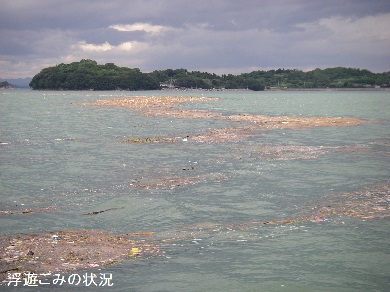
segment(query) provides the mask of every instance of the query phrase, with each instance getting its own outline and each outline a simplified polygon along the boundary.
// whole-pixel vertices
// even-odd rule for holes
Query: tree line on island
[[[108,63],[100,66],[96,61],[83,59],[79,62],[75,62],[68,64],[61,64],[46,68],[34,76],[29,85],[37,90],[156,90],[164,88],[201,89],[245,89],[257,91],[272,88],[351,88],[378,87],[390,87],[390,72],[378,73],[373,73],[368,70],[342,67],[323,69],[317,69],[306,72],[295,69],[282,69],[263,71],[259,70],[248,73],[243,73],[238,75],[228,74],[219,75],[212,73],[196,71],[189,71],[185,69],[176,69],[156,70],[150,73],[143,73],[137,68],[119,67],[112,63]]]
[[[0,81],[0,88],[3,89],[7,89],[12,87],[12,85],[6,81],[2,81],[1,83]]]

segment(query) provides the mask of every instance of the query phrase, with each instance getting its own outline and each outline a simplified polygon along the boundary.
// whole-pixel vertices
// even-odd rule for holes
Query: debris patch
[[[285,218],[266,221],[258,221],[222,223],[206,222],[159,234],[150,231],[119,234],[113,234],[105,231],[93,230],[72,230],[35,234],[7,235],[0,236],[0,280],[5,280],[8,273],[13,272],[23,273],[28,271],[38,273],[46,273],[67,272],[79,269],[102,268],[119,262],[127,258],[136,257],[146,258],[158,255],[160,251],[156,243],[167,243],[180,240],[197,238],[197,236],[208,235],[235,230],[242,230],[261,225],[274,225],[297,224],[304,222],[322,223],[328,221],[328,218],[338,216],[349,216],[366,220],[390,218],[390,183],[384,183],[364,187],[360,191],[340,193],[324,196],[323,202],[310,209],[310,211],[291,218]]]
[[[254,128],[248,127],[238,127],[234,128],[213,129],[203,134],[191,135],[193,136],[188,136],[188,141],[192,142],[201,143],[217,143],[236,142],[253,136],[260,135],[260,134],[256,132]]]
[[[355,126],[366,122],[360,119],[348,117],[306,117],[284,116],[268,116],[247,114],[223,115],[221,113],[205,110],[195,110],[178,108],[180,104],[184,103],[217,101],[219,98],[197,97],[161,96],[138,96],[136,97],[116,98],[85,103],[83,105],[114,107],[121,107],[137,111],[143,115],[148,116],[163,116],[176,118],[197,119],[207,119],[226,120],[232,122],[242,122],[250,124],[250,126],[242,127],[235,127],[211,130],[204,134],[196,134],[191,137],[193,142],[206,143],[219,143],[237,141],[256,135],[256,131],[260,131],[278,129],[302,129],[312,127],[326,127]],[[132,143],[174,142],[182,141],[180,139],[172,138],[156,138],[128,138],[125,142]]]
[[[185,187],[191,185],[208,182],[220,182],[226,180],[227,178],[226,176],[220,173],[212,173],[208,174],[204,174],[193,176],[179,176],[179,175],[155,177],[151,176],[142,177],[131,180],[130,185],[134,188],[140,188],[149,190],[153,190],[157,189],[166,190]]]
[[[171,143],[175,142],[178,140],[175,138],[163,138],[159,137],[155,136],[157,137],[147,137],[143,138],[135,137],[130,137],[124,140],[123,142],[128,143],[140,144],[151,143],[162,143],[160,142]]]
[[[121,107],[133,110],[141,111],[146,110],[146,114],[150,109],[167,109],[176,107],[179,103],[200,102],[204,102],[215,101],[219,98],[197,97],[190,97],[168,96],[136,96],[134,97],[116,98],[103,100],[99,100],[92,102],[82,104],[85,105],[101,106],[112,107]]]
[[[74,270],[109,266],[132,256],[132,248],[137,248],[137,256],[145,258],[156,255],[159,251],[156,245],[144,241],[139,238],[136,240],[130,238],[136,236],[149,235],[142,233],[116,235],[104,231],[92,230],[68,230],[41,234],[28,234],[0,237],[0,281],[6,278],[9,271],[21,273],[32,271],[36,273],[44,273],[67,272]]]
[[[332,200],[333,204],[331,204],[318,208],[318,213],[325,215],[337,214],[350,216],[363,219],[377,219],[390,218],[390,184],[377,184],[370,186],[368,186],[359,191],[353,192],[340,193],[329,196]]]
[[[0,210],[0,216],[3,215],[16,215],[29,214],[36,213],[49,212],[53,212],[57,210],[58,208],[54,206],[50,206],[48,207],[44,207],[30,208],[26,208],[18,210]]]
[[[160,241],[167,243],[185,239],[189,239],[198,236],[204,236],[227,231],[238,230],[246,230],[253,227],[268,225],[289,225],[300,224],[306,222],[318,223],[327,222],[330,218],[338,216],[346,216],[361,219],[370,220],[390,218],[390,184],[385,183],[368,186],[359,191],[353,192],[338,193],[324,196],[324,201],[312,207],[306,207],[311,209],[310,210],[291,218],[282,218],[273,220],[265,221],[233,222],[224,224],[212,222],[207,222],[190,226],[174,232],[174,236],[167,236]]]
[[[154,108],[146,110],[141,113],[146,116],[162,116],[185,119],[223,119],[225,118],[221,114],[205,110],[197,110],[179,109],[171,108],[167,109],[155,108]]]
[[[390,184],[386,183],[381,184],[377,184],[365,187],[359,191],[353,192],[338,193],[325,196],[323,202],[311,208],[313,210],[296,217],[265,222],[262,224],[293,224],[306,221],[310,221],[316,223],[325,221],[325,218],[337,216],[346,216],[363,219],[372,219],[370,220],[390,218]]]
[[[225,118],[232,121],[247,122],[255,124],[260,128],[269,130],[274,129],[299,129],[311,127],[323,127],[346,126],[355,126],[364,123],[364,120],[348,117],[340,117],[336,118],[330,117],[305,117],[283,116],[266,116],[260,115],[241,114],[237,115],[226,116]]]
[[[354,146],[310,146],[288,145],[282,146],[262,146],[257,149],[250,154],[253,156],[259,156],[268,160],[284,160],[311,159],[315,159],[322,155],[329,153],[350,152],[365,151],[362,147]]]

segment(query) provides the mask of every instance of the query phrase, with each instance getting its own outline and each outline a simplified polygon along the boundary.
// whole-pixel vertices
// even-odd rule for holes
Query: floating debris
[[[236,142],[256,135],[260,135],[259,133],[255,132],[253,128],[249,127],[234,127],[236,128],[231,128],[213,129],[203,134],[199,134],[190,136],[188,136],[188,142],[205,143],[217,143]]]
[[[113,107],[122,107],[134,110],[141,111],[144,115],[151,116],[167,116],[179,118],[206,118],[221,119],[238,122],[246,122],[256,124],[256,128],[265,130],[276,129],[297,129],[310,127],[349,126],[355,126],[366,122],[360,119],[348,117],[307,117],[285,116],[269,116],[246,114],[241,114],[226,116],[219,113],[205,110],[198,110],[176,109],[177,105],[181,103],[194,102],[202,102],[217,101],[219,98],[197,97],[159,96],[138,96],[136,97],[116,98],[105,100],[99,100],[92,102],[82,104],[85,105],[104,106]]]
[[[38,213],[47,212],[53,212],[58,210],[58,208],[54,206],[50,206],[48,207],[44,207],[30,208],[26,208],[18,210],[0,210],[0,215],[14,215],[19,214],[17,215],[26,214]]]
[[[164,109],[175,107],[177,104],[183,103],[194,102],[204,102],[215,101],[219,98],[197,97],[190,97],[168,96],[136,96],[134,97],[116,98],[103,100],[99,100],[92,102],[82,104],[85,105],[101,106],[114,107],[121,107],[125,108],[139,111],[146,110],[146,114],[151,109],[165,108]]]
[[[179,109],[171,108],[167,109],[163,108],[154,108],[143,111],[142,110],[142,114],[148,116],[164,116],[176,118],[189,119],[223,119],[225,118],[221,114],[205,110],[197,110]]]
[[[336,118],[330,117],[306,117],[284,116],[266,116],[260,115],[241,114],[237,115],[226,116],[225,118],[232,121],[247,122],[256,124],[258,128],[269,130],[272,129],[299,129],[311,127],[323,127],[346,126],[355,126],[364,123],[365,121],[360,119],[348,117],[340,117]]]
[[[116,208],[111,208],[99,211],[87,212],[89,213],[82,214],[85,215],[95,215],[105,212],[109,211],[114,210],[124,209],[124,207],[118,207]]]
[[[204,174],[193,176],[181,176],[177,175],[169,176],[163,176],[157,177],[151,176],[136,178],[132,180],[130,184],[132,187],[145,189],[149,190],[154,189],[160,189],[165,190],[179,188],[200,183],[211,182],[220,182],[226,180],[227,178],[226,176],[220,173],[212,173],[208,174]]]
[[[308,211],[302,210],[302,213],[290,218],[278,218],[268,221],[259,221],[220,223],[209,222],[171,231],[165,234],[156,234],[152,232],[143,232],[120,234],[115,235],[105,231],[89,230],[67,230],[38,234],[6,235],[0,236],[0,280],[4,279],[9,271],[21,272],[51,273],[110,266],[127,258],[143,258],[158,255],[159,251],[156,242],[165,243],[191,238],[194,243],[199,241],[201,236],[218,233],[222,231],[241,230],[255,226],[278,224],[276,225],[293,224],[306,221],[314,223],[326,222],[329,216],[351,216],[363,219],[374,219],[389,218],[390,184],[382,184],[367,187],[358,192],[334,194],[324,197],[324,201]],[[183,142],[206,143],[221,143],[238,141],[259,134],[259,131],[277,129],[300,129],[312,127],[356,126],[366,121],[345,117],[341,118],[321,117],[290,117],[286,116],[272,117],[244,114],[225,116],[219,113],[205,110],[189,110],[177,108],[179,104],[193,102],[206,102],[218,100],[217,98],[191,97],[152,97],[137,97],[117,98],[86,103],[84,105],[119,107],[135,110],[146,116],[167,116],[179,118],[209,118],[228,121],[234,123],[246,123],[246,126],[210,130],[202,134],[189,135],[184,138],[137,138],[131,137],[123,142],[132,143]],[[177,173],[159,173],[141,176],[131,180],[131,187],[147,189],[171,189],[211,181],[223,181],[227,177],[221,173],[195,174],[191,172],[192,168],[185,168],[185,174]],[[276,160],[297,159],[312,159],[329,152],[338,151],[350,151],[346,148],[303,146],[283,146],[269,147],[257,149],[257,154]],[[45,208],[0,211],[0,214],[29,214]],[[96,215],[116,208],[90,212],[83,215]],[[145,236],[151,236],[149,241],[145,240]]]
[[[252,124],[251,126],[245,127],[235,127],[211,130],[207,133],[194,135],[190,137],[193,142],[204,143],[219,143],[237,141],[256,135],[259,130],[286,129],[301,129],[311,127],[326,127],[355,126],[366,122],[360,119],[348,117],[306,117],[284,116],[269,116],[245,114],[229,115],[225,116],[220,113],[206,110],[200,110],[178,109],[177,106],[182,103],[195,102],[206,102],[219,100],[218,98],[198,97],[158,96],[138,96],[136,97],[116,98],[85,103],[83,105],[103,106],[112,107],[121,107],[138,111],[142,114],[148,116],[165,116],[177,118],[184,118],[191,119],[195,118],[202,119],[210,119],[225,120],[233,122],[243,122]],[[174,138],[129,138],[124,142],[133,143],[175,142],[181,140]],[[190,141],[190,139],[186,138],[182,141]]]
[[[363,219],[377,219],[390,218],[390,184],[383,183],[385,184],[377,184],[365,187],[361,191],[340,193],[328,196],[333,202],[326,206],[319,207],[317,213],[325,215],[336,214],[341,215],[345,215]]]
[[[324,196],[323,198],[323,202],[312,207],[310,212],[304,213],[294,218],[283,219],[266,222],[263,224],[293,224],[306,221],[316,222],[316,223],[325,221],[324,218],[334,216],[348,216],[363,219],[379,219],[390,218],[390,184],[386,183],[368,186],[359,191],[353,192],[338,193]]]
[[[116,235],[104,231],[92,230],[69,230],[65,231],[50,232],[43,234],[28,234],[0,237],[0,281],[4,280],[10,271],[21,273],[27,272],[42,273],[68,272],[74,270],[108,266],[119,262],[133,255],[133,249],[137,247],[137,257],[143,258],[157,255],[159,250],[156,245],[144,241],[140,239],[136,240],[130,239],[133,234],[131,233]]]
[[[163,138],[159,137],[154,137],[150,138],[148,137],[144,138],[130,137],[122,141],[128,143],[140,144],[153,143],[173,143],[181,141],[183,142],[202,143],[219,143],[236,142],[254,136],[260,135],[260,133],[256,132],[255,129],[248,127],[236,127],[232,128],[213,129],[201,134],[188,135],[184,137]]]
[[[310,146],[288,145],[282,146],[261,146],[256,150],[250,153],[253,156],[259,156],[268,160],[284,160],[311,159],[315,159],[322,155],[329,153],[348,152],[366,151],[366,149],[362,147],[356,146]]]
[[[135,137],[131,137],[126,139],[122,142],[129,143],[141,144],[150,143],[162,143],[160,142],[172,143],[177,141],[177,139],[173,138],[167,138],[155,137],[149,138],[151,137],[141,138]]]
[[[140,255],[139,250],[137,247],[133,247],[131,250],[130,255],[132,256],[136,256]]]
[[[349,216],[361,219],[369,220],[390,218],[390,184],[377,184],[368,186],[359,191],[347,193],[340,193],[324,196],[323,202],[314,206],[305,206],[311,210],[308,212],[302,211],[302,214],[289,218],[284,218],[266,221],[235,222],[223,224],[222,223],[208,222],[198,224],[173,232],[174,236],[164,238],[160,241],[167,243],[185,239],[190,239],[199,236],[211,235],[217,233],[244,230],[258,226],[271,225],[294,225],[306,222],[317,223],[325,223],[329,221],[327,218],[338,216]]]
[[[390,183],[370,185],[356,192],[338,193],[324,196],[322,203],[310,207],[310,211],[294,217],[264,221],[256,221],[223,223],[207,222],[157,234],[153,232],[139,232],[120,234],[112,234],[108,232],[95,230],[72,230],[51,232],[42,234],[5,235],[0,237],[0,280],[4,280],[9,272],[23,273],[28,271],[36,273],[44,273],[67,272],[74,270],[101,267],[105,267],[119,262],[127,258],[146,258],[158,255],[159,251],[157,243],[167,243],[190,239],[194,243],[200,241],[202,236],[211,236],[223,232],[227,233],[265,225],[292,225],[304,222],[310,222],[315,224],[328,222],[330,217],[339,216],[350,216],[361,219],[368,220],[390,218]],[[149,242],[144,238],[149,237]]]

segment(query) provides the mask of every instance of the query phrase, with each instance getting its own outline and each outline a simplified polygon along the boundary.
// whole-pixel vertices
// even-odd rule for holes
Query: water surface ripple
[[[390,148],[390,92],[329,91],[311,92],[190,91],[186,92],[65,92],[18,90],[0,90],[0,220],[1,235],[46,233],[64,230],[98,229],[117,234],[136,232],[155,232],[145,238],[158,246],[159,256],[143,258],[127,258],[119,264],[103,268],[100,272],[113,273],[112,291],[386,291],[390,285],[389,218]],[[349,117],[368,121],[359,125],[348,127],[313,127],[301,129],[283,128],[259,131],[255,134],[220,143],[191,141],[191,137],[217,129],[236,127],[238,122],[225,119],[206,118],[188,119],[161,115],[149,116],[124,108],[84,105],[95,101],[130,96],[147,96],[151,95],[217,97],[217,101],[180,104],[183,109],[213,112],[223,116],[246,115],[313,117]],[[144,139],[150,137],[176,138],[176,142],[131,143],[130,138]],[[48,289],[77,289],[70,286],[61,286],[30,288],[37,291]]]

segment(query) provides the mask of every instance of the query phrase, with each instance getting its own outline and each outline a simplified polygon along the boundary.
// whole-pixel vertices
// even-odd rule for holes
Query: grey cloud
[[[301,68],[339,66],[362,67],[375,71],[388,71],[390,66],[388,49],[390,40],[388,33],[388,21],[379,15],[390,16],[390,4],[389,0],[294,0],[248,0],[244,1],[230,0],[194,0],[190,1],[176,0],[114,0],[110,1],[94,0],[36,0],[32,1],[18,0],[3,0],[0,12],[0,34],[2,41],[0,45],[0,78],[10,74],[36,74],[36,68],[42,68],[48,64],[80,60],[77,58],[91,58],[103,63],[114,62],[121,66],[138,67],[142,70],[148,70],[183,67],[192,70],[221,69],[233,71],[257,68]],[[167,27],[160,33],[155,35],[142,31],[119,31],[109,27],[115,25],[130,25],[136,23]],[[91,50],[105,43],[109,43],[106,50]],[[376,25],[369,34],[362,35],[372,23]]]
[[[312,21],[321,17],[328,17],[334,15],[353,15],[360,17],[369,14],[374,14],[389,11],[390,7],[389,1],[385,0],[365,1],[367,0],[342,0],[314,1],[300,0],[296,1],[286,0],[248,0],[244,1],[228,0],[194,0],[190,1],[176,0],[154,0],[150,1],[138,0],[129,1],[125,0],[106,1],[76,0],[37,0],[33,1],[13,0],[5,0],[0,11],[0,27],[17,28],[22,29],[26,27],[40,29],[49,27],[53,29],[59,28],[68,29],[101,28],[117,23],[149,22],[177,27],[192,23],[209,23],[214,29],[245,29],[249,27],[282,29],[296,23]]]

